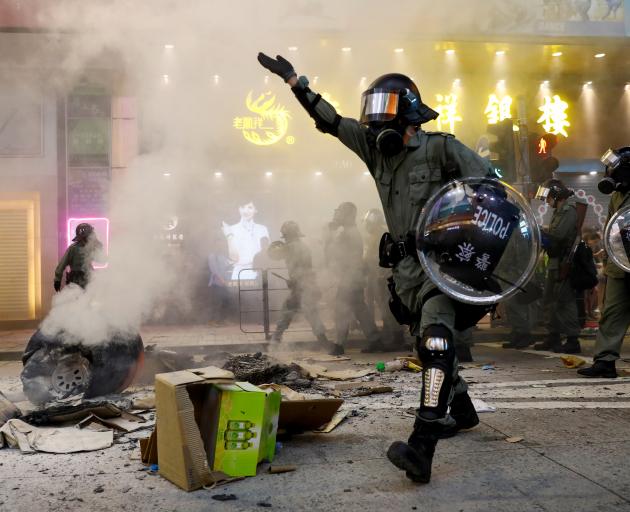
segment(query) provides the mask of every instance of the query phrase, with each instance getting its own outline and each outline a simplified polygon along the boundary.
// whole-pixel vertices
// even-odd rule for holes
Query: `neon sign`
[[[246,140],[251,143],[260,146],[267,146],[272,145],[280,141],[286,136],[288,129],[288,122],[291,117],[290,112],[283,106],[276,103],[276,96],[270,92],[260,94],[254,101],[252,98],[252,90],[247,95],[246,102],[246,106],[249,111],[257,115],[253,116],[234,117],[233,122],[233,127],[241,132]]]
[[[439,116],[436,121],[439,131],[443,131],[446,127],[450,133],[455,133],[455,122],[462,122],[462,118],[458,111],[458,98],[456,94],[449,94],[447,95],[437,94],[436,97],[438,103],[435,110],[438,112]]]
[[[565,127],[571,126],[570,125],[566,111],[568,108],[568,103],[562,100],[558,95],[554,95],[553,98],[547,97],[544,98],[544,104],[538,109],[543,113],[536,122],[542,125],[545,131],[557,135],[562,135],[565,137],[569,137]]]
[[[490,94],[489,97],[488,103],[484,112],[488,120],[488,124],[495,124],[506,119],[511,119],[512,117],[511,111],[512,99],[508,94],[499,99],[496,94]]]
[[[67,246],[71,245],[75,236],[77,226],[82,223],[87,223],[93,226],[97,237],[103,245],[103,252],[106,257],[109,253],[109,219],[104,217],[96,218],[89,217],[87,218],[69,218],[67,221]],[[95,269],[102,269],[107,267],[108,263],[99,263],[93,262],[92,266]]]

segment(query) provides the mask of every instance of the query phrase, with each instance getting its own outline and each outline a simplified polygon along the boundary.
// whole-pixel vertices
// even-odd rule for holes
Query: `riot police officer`
[[[596,377],[613,378],[617,377],[615,362],[619,357],[624,338],[630,324],[630,275],[612,261],[609,254],[609,258],[605,265],[605,274],[607,278],[604,302],[604,309],[599,324],[594,353],[594,364],[590,367],[579,369],[578,373],[587,377]],[[624,208],[630,207],[630,147],[623,147],[616,150],[609,150],[600,158],[606,167],[606,175],[598,185],[600,192],[611,195],[608,211],[608,223],[615,213]]]
[[[283,78],[291,87],[297,99],[315,121],[317,128],[336,137],[364,162],[375,181],[391,236],[390,246],[396,250],[386,250],[388,261],[382,263],[392,267],[396,293],[401,303],[410,313],[410,330],[417,339],[417,349],[423,364],[423,380],[420,403],[412,433],[407,443],[394,441],[387,453],[389,460],[415,482],[429,483],[433,456],[438,439],[447,432],[478,425],[478,418],[468,394],[465,381],[458,375],[454,343],[455,325],[458,321],[458,303],[440,292],[427,277],[419,263],[414,243],[417,221],[424,203],[447,181],[458,176],[489,176],[493,171],[489,163],[449,134],[424,132],[420,125],[436,118],[439,114],[422,102],[419,90],[410,78],[401,74],[387,74],[376,79],[362,95],[360,120],[340,116],[331,105],[310,89],[306,77],[298,78],[291,64],[279,55],[275,60],[259,52],[258,61],[267,69]],[[463,323],[461,317],[457,330],[462,330],[475,324],[479,317]]]
[[[370,315],[365,300],[365,277],[363,261],[363,242],[356,224],[357,209],[353,202],[343,202],[335,209],[333,219],[329,224],[329,230],[324,242],[326,259],[335,277],[337,285],[335,304],[335,317],[336,339],[331,354],[336,355],[343,355],[352,319],[355,317],[368,342],[368,349],[373,350],[380,348],[380,336],[373,319]]]
[[[326,336],[326,331],[319,314],[317,303],[321,295],[317,286],[315,274],[312,267],[312,259],[310,250],[302,240],[303,235],[297,223],[293,221],[285,221],[280,229],[283,241],[275,241],[270,244],[267,252],[269,257],[274,260],[284,260],[288,271],[289,279],[287,283],[289,294],[283,305],[280,318],[277,324],[275,332],[272,337],[273,341],[279,342],[297,312],[301,310],[312,328],[314,334],[324,347],[330,349],[330,343]]]
[[[55,271],[54,288],[57,293],[61,290],[61,283],[64,271],[66,267],[70,267],[70,271],[66,273],[66,285],[73,283],[85,288],[89,280],[92,269],[92,262],[99,259],[99,254],[102,250],[102,243],[97,239],[93,226],[87,223],[80,223],[76,228],[73,243],[69,246],[59,262]]]
[[[547,202],[554,210],[548,230],[543,235],[549,260],[543,300],[546,317],[547,336],[544,341],[533,346],[537,350],[553,350],[554,352],[579,353],[581,349],[578,338],[581,329],[579,324],[575,290],[571,286],[568,274],[561,272],[561,264],[567,259],[575,241],[578,231],[578,216],[576,206],[577,200],[573,191],[567,188],[560,180],[553,178],[546,181],[538,187],[536,198]],[[561,344],[561,334],[566,335],[566,343]]]

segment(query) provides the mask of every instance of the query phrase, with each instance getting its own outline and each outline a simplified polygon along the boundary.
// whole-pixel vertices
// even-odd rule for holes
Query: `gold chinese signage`
[[[511,111],[512,99],[508,94],[500,98],[495,94],[490,94],[488,102],[484,113],[486,116],[488,124],[495,124],[506,119],[511,119],[512,117]]]
[[[568,116],[566,112],[568,108],[568,103],[562,100],[557,94],[552,97],[544,97],[544,104],[539,109],[542,113],[537,122],[537,123],[542,125],[543,129],[548,133],[569,137],[565,127],[571,126],[568,120]]]
[[[252,115],[233,118],[233,127],[241,132],[244,138],[251,143],[260,146],[269,146],[281,141],[286,138],[286,143],[291,143],[295,140],[291,136],[287,137],[288,125],[289,127],[290,112],[283,106],[276,102],[276,96],[270,92],[260,94],[254,101],[252,90],[247,94],[246,103],[246,107]]]

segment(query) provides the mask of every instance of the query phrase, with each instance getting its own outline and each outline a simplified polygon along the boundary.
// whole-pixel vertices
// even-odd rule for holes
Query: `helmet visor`
[[[537,190],[535,195],[535,199],[543,201],[545,201],[549,195],[551,189],[547,187],[540,185]]]
[[[367,124],[371,122],[387,122],[392,120],[396,117],[398,110],[399,96],[399,92],[383,89],[372,89],[365,91],[362,95],[361,103],[360,124]]]
[[[621,158],[619,154],[612,149],[608,149],[602,156],[600,160],[604,165],[612,169],[613,169],[619,165]]]

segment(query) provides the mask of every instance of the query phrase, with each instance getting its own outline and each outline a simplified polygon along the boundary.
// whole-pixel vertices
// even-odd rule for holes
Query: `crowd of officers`
[[[289,326],[297,312],[301,310],[317,338],[331,354],[342,355],[352,325],[358,325],[367,341],[364,351],[394,351],[404,349],[404,337],[402,327],[395,322],[388,308],[389,294],[386,281],[392,271],[378,267],[378,248],[381,235],[386,228],[382,211],[374,209],[367,212],[364,219],[365,243],[357,225],[357,208],[352,202],[343,202],[335,209],[332,221],[326,227],[324,238],[324,257],[335,284],[334,313],[335,335],[334,342],[329,341],[319,312],[318,303],[322,296],[313,267],[311,251],[303,240],[304,235],[295,221],[286,221],[280,229],[282,240],[272,242],[267,250],[271,260],[283,260],[288,272],[287,284],[289,293],[283,304],[272,340],[278,342]],[[376,317],[381,317],[383,328],[379,330],[376,324]]]

